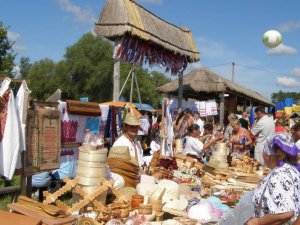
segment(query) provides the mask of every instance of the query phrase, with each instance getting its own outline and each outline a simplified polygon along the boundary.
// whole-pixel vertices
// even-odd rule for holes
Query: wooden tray
[[[63,225],[69,223],[70,223],[76,220],[77,219],[71,216],[64,218],[59,218],[53,217],[43,214],[40,213],[42,212],[35,211],[31,209],[25,207],[15,203],[14,203],[6,205],[10,208],[10,209],[14,211],[31,217],[42,221],[44,223],[48,225]]]
[[[5,211],[0,210],[0,224],[7,225],[39,225],[43,222],[39,219],[38,219],[22,215],[14,213],[10,213]]]

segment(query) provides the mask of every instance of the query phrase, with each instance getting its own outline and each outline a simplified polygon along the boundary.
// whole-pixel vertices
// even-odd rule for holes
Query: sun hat
[[[113,146],[112,148],[111,146],[108,157],[108,161],[121,161],[126,163],[133,164],[133,166],[139,166],[137,161],[135,158],[131,157],[129,147],[127,146]],[[112,160],[113,159],[115,160]]]
[[[165,179],[161,179],[158,183],[151,197],[155,198],[156,197],[165,189],[165,191],[162,197],[163,206],[162,211],[167,212],[174,215],[182,216],[186,215],[185,210],[188,205],[188,201],[185,197],[185,196],[179,194],[179,186],[176,182],[169,180]]]
[[[264,146],[264,150],[263,151],[268,155],[274,155],[275,153],[275,146],[277,145],[281,150],[290,155],[294,157],[295,157],[298,155],[299,151],[297,147],[294,142],[293,138],[288,133],[280,132],[278,133],[276,133],[269,137],[268,137]]]
[[[139,119],[136,115],[135,113],[127,113],[125,118],[123,122],[125,124],[133,126],[140,126],[142,123],[141,119],[140,121]]]

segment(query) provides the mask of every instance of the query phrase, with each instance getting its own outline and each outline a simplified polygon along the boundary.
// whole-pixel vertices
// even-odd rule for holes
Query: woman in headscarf
[[[298,149],[294,143],[292,137],[286,133],[276,133],[267,139],[264,147],[263,154],[265,165],[271,169],[269,175],[264,178],[260,184],[255,190],[252,200],[255,208],[255,217],[249,219],[246,224],[249,225],[267,225],[288,224],[292,224],[296,219],[299,214],[300,206],[300,174],[297,168],[297,161]]]

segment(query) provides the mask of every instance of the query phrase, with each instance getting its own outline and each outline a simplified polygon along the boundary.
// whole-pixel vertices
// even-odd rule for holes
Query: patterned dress
[[[294,211],[294,215],[290,221],[284,224],[292,224],[292,222],[296,220],[300,210],[300,174],[295,167],[287,163],[286,163],[281,167],[277,167],[266,177],[262,181],[255,191],[252,199],[255,209],[255,217],[261,217],[267,214],[276,214]],[[260,211],[259,209],[259,204],[262,197],[262,206]],[[265,190],[263,195],[264,188]]]

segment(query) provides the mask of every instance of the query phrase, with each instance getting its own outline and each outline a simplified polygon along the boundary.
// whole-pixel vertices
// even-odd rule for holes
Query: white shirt
[[[124,135],[122,135],[114,142],[113,147],[118,146],[128,146],[129,148],[131,157],[135,158],[135,149],[131,141]],[[143,157],[143,151],[139,141],[138,141],[135,139],[134,141],[138,156],[137,155],[138,161],[138,162],[140,166],[144,164]]]
[[[194,124],[195,124],[199,125],[200,129],[200,136],[203,136],[204,130],[204,121],[199,118],[196,120],[194,120]]]
[[[139,119],[143,122],[138,131],[137,135],[143,135],[147,136],[148,135],[149,127],[150,129],[150,124],[148,118],[144,117],[143,117]]]
[[[251,134],[252,134],[255,136],[257,136],[256,141],[258,143],[264,143],[268,137],[275,133],[275,124],[272,118],[267,115],[263,115],[265,116],[261,117],[251,130]]]
[[[186,143],[183,152],[184,155],[190,154],[196,156],[200,158],[201,157],[204,144],[196,138],[189,136],[186,139]]]

